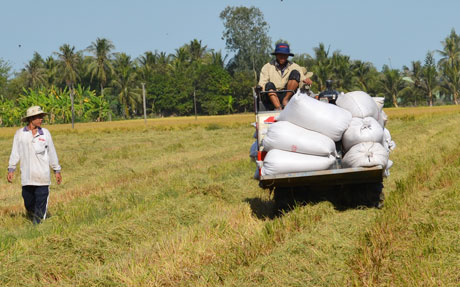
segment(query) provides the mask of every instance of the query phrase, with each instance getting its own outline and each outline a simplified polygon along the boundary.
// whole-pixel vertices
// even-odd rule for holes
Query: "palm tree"
[[[442,72],[441,80],[443,88],[448,91],[452,93],[453,97],[453,100],[456,105],[458,105],[458,99],[460,87],[460,64],[454,65],[456,66],[451,66],[446,63],[440,67],[443,73]]]
[[[139,89],[135,87],[136,73],[133,62],[128,54],[122,53],[116,54],[116,56],[114,63],[114,77],[112,82],[118,93],[119,102],[122,106],[122,114],[124,118],[130,115],[130,111],[135,114],[136,110],[136,106],[140,101],[141,96],[139,92]]]
[[[154,53],[150,51],[146,51],[143,56],[140,56],[138,60],[141,65],[141,66],[146,67],[149,69],[153,69],[157,63],[158,61],[158,55],[156,52]]]
[[[176,68],[180,68],[186,66],[187,66],[190,61],[190,55],[189,50],[185,47],[181,47],[177,49],[175,49],[175,53],[176,52],[172,57],[173,57],[173,66]]]
[[[334,72],[336,87],[342,90],[349,91],[352,86],[352,77],[350,57],[345,55],[340,54],[337,50],[333,55],[331,59],[332,68]]]
[[[211,63],[212,65],[216,65],[223,68],[225,67],[225,62],[228,56],[227,54],[224,58],[221,51],[215,52],[216,51],[211,51],[211,55],[210,53],[211,59]]]
[[[414,96],[414,105],[417,106],[417,99],[419,95],[422,96],[423,90],[421,84],[422,86],[422,73],[423,69],[422,65],[420,61],[412,61],[410,67],[403,66],[403,72],[405,76],[403,79],[404,80],[409,83],[413,86],[413,90],[411,94]],[[411,100],[410,98],[409,101]]]
[[[401,92],[405,89],[405,85],[404,81],[401,76],[400,71],[395,69],[391,69],[386,65],[384,65],[382,73],[381,78],[379,83],[381,87],[386,93],[391,95],[392,101],[394,106],[398,108],[398,99]]]
[[[96,42],[92,42],[90,46],[86,49],[94,54],[93,62],[88,67],[91,74],[91,82],[95,76],[100,84],[101,95],[103,95],[103,91],[104,87],[113,71],[113,67],[111,61],[111,50],[115,48],[112,42],[104,38],[97,38]]]
[[[352,85],[353,89],[361,90],[370,93],[375,82],[378,74],[375,68],[371,63],[357,60],[352,63],[351,68],[353,74]]]
[[[46,75],[48,86],[50,86],[55,85],[57,81],[56,77],[58,72],[58,63],[52,56],[48,56],[50,57],[47,57],[44,63],[44,64],[46,71]]]
[[[443,76],[442,75],[442,80],[444,88],[452,93],[454,100],[454,102],[457,106],[458,102],[459,85],[460,71],[460,36],[456,34],[455,30],[453,28],[450,35],[442,43],[445,49],[441,50],[438,50],[438,52],[442,57],[438,64]]]
[[[159,52],[161,53],[156,53],[158,60],[158,64],[161,64],[166,65],[170,64],[171,58],[171,56],[166,54],[165,52]]]
[[[72,119],[72,128],[74,128],[74,86],[79,78],[77,68],[78,64],[81,59],[79,53],[80,52],[75,52],[75,46],[72,47],[68,44],[64,44],[58,49],[61,51],[56,53],[58,57],[59,61],[59,65],[58,65],[61,78],[66,84],[69,89],[71,101]]]
[[[191,56],[191,60],[194,61],[202,59],[205,55],[206,54],[207,46],[202,46],[202,41],[200,40],[199,42],[197,39],[193,39],[188,46],[189,52]]]
[[[450,35],[445,40],[441,42],[443,45],[443,50],[437,50],[437,51],[442,57],[439,62],[440,67],[441,66],[446,65],[446,64],[451,67],[455,66],[460,60],[460,39],[459,34],[458,36],[453,28]]]
[[[152,77],[158,62],[158,55],[155,51],[155,54],[150,51],[147,51],[141,56],[137,59],[137,61],[139,68],[138,73],[142,81],[145,82],[149,80]]]
[[[319,87],[319,91],[323,91],[326,87],[326,81],[332,79],[333,74],[333,70],[330,57],[329,59],[329,49],[326,51],[324,44],[320,42],[319,46],[314,48],[316,64],[312,66],[312,70],[314,73],[314,80],[318,83]]]
[[[24,74],[25,72],[27,86],[30,88],[34,89],[45,84],[46,82],[46,70],[44,66],[44,62],[42,57],[41,57],[39,53],[35,52],[34,53],[32,60],[27,64],[23,70]]]
[[[425,92],[427,96],[428,100],[429,106],[433,106],[433,93],[436,89],[438,85],[437,79],[438,77],[438,73],[436,67],[435,60],[433,56],[433,53],[429,52],[428,52],[426,56],[424,65],[422,71],[421,83],[421,87]]]

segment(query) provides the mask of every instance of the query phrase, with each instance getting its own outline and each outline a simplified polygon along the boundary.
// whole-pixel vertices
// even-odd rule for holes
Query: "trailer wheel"
[[[368,207],[372,207],[380,209],[383,208],[384,204],[384,200],[383,185],[382,183],[372,183],[370,184],[365,184],[361,185],[358,191],[362,204]]]
[[[276,211],[280,212],[285,211],[291,208],[295,202],[293,192],[291,188],[284,188],[276,187],[274,190],[274,196],[273,198],[275,202],[275,207]]]

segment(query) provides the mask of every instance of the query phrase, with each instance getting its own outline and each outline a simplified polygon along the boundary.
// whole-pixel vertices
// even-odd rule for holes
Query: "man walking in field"
[[[35,225],[46,219],[49,193],[50,177],[50,166],[54,169],[57,184],[60,184],[62,180],[61,173],[61,168],[59,164],[57,155],[50,132],[46,129],[41,127],[45,114],[39,106],[34,106],[27,109],[27,114],[22,120],[28,124],[24,127],[16,131],[13,142],[12,150],[9,161],[7,180],[11,183],[12,182],[17,163],[20,161],[22,193],[27,214]]]

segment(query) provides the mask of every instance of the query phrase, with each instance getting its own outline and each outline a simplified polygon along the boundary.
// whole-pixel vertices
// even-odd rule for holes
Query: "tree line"
[[[70,122],[72,101],[77,121],[103,121],[118,118],[122,119],[139,117],[143,115],[142,95],[145,91],[147,114],[151,117],[190,115],[196,112],[201,115],[214,115],[252,111],[253,106],[252,88],[257,84],[259,71],[263,65],[271,59],[272,41],[269,35],[269,26],[260,10],[254,7],[228,7],[219,14],[224,26],[222,37],[226,44],[226,49],[233,54],[232,58],[204,45],[201,40],[194,39],[169,54],[157,50],[147,51],[135,59],[123,52],[115,52],[115,45],[107,38],[98,38],[85,49],[78,51],[71,44],[64,44],[55,52],[45,58],[36,52],[20,72],[12,74],[10,64],[0,58],[0,126],[18,125],[21,117],[27,107],[33,104],[42,106],[50,112],[49,121],[59,123]],[[385,96],[385,106],[411,106],[458,103],[458,95],[460,88],[460,37],[453,29],[441,43],[440,50],[427,52],[424,61],[414,61],[398,70],[386,65],[379,71],[372,63],[353,59],[337,50],[333,52],[322,43],[315,47],[313,56],[306,53],[297,54],[291,59],[314,73],[312,90],[318,92],[325,89],[326,80],[333,79],[335,89],[342,91],[362,90],[374,96]],[[436,63],[434,53],[440,55],[440,61]],[[280,39],[275,43],[288,41]]]

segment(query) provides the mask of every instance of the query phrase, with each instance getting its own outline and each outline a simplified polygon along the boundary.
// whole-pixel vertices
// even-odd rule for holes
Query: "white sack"
[[[297,92],[290,100],[278,117],[277,120],[282,121],[288,121],[306,129],[318,132],[329,137],[335,142],[340,140],[344,131],[347,129],[352,117],[349,112],[334,105],[316,100],[308,96],[308,95]]]
[[[384,105],[384,99],[386,98],[382,97],[372,97],[372,98],[377,105],[380,112],[381,110],[382,112]]]
[[[373,142],[382,143],[383,137],[383,128],[373,117],[367,117],[363,119],[359,118],[352,118],[350,125],[343,135],[342,142],[345,151],[347,151],[353,146],[359,143],[366,142]]]
[[[336,154],[334,141],[328,137],[320,133],[306,129],[286,121],[279,121],[270,125],[266,134],[263,140],[264,151],[269,151],[275,149],[319,156],[328,156],[331,154]]]
[[[344,94],[341,94],[336,101],[336,105],[342,108],[351,112],[352,116],[362,118],[368,117],[372,117],[377,120],[379,116],[379,109],[373,98],[366,93],[362,91],[355,91]]]
[[[384,178],[385,177],[388,177],[390,175],[390,171],[389,170],[393,165],[393,161],[389,160],[388,161],[386,168],[383,173]]]
[[[381,126],[384,127],[386,126],[388,119],[388,118],[386,114],[382,109],[379,113],[379,116],[378,121]]]
[[[373,97],[372,99],[374,100],[378,107],[378,109],[379,111],[377,120],[382,127],[385,127],[388,120],[388,118],[386,114],[383,110],[384,104],[384,97]]]
[[[387,165],[388,160],[389,156],[389,152],[379,143],[368,142],[364,142],[353,146],[345,155],[342,160],[343,167],[371,167],[381,165],[384,169]]]
[[[309,155],[273,149],[267,153],[264,160],[262,169],[261,173],[263,176],[298,172],[303,172],[329,169],[335,162],[335,157],[333,156],[326,157]]]
[[[392,140],[391,135],[388,129],[384,128],[382,144],[388,151],[391,151],[395,149],[396,147],[396,143]]]

